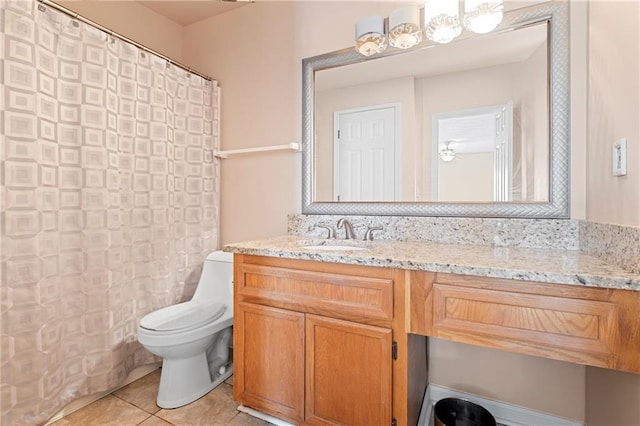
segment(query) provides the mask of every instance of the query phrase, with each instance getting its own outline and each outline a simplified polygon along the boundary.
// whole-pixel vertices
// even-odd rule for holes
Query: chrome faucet
[[[351,223],[345,218],[342,218],[338,220],[337,225],[336,225],[338,229],[344,227],[345,231],[345,239],[355,239],[355,235],[353,227]]]
[[[373,240],[373,231],[383,230],[383,227],[381,226],[377,226],[379,227],[368,227],[364,235],[363,240]]]

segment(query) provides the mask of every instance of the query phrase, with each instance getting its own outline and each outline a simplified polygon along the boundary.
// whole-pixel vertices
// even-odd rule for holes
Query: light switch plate
[[[618,140],[613,144],[612,155],[612,170],[613,176],[625,176],[627,173],[627,142],[626,137]]]

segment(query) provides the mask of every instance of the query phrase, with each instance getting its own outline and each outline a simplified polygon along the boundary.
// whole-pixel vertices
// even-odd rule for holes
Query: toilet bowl
[[[194,295],[190,301],[166,307],[148,314],[142,318],[137,330],[138,341],[150,352],[163,358],[161,376],[157,399],[157,405],[163,408],[175,408],[188,404],[209,392],[231,375],[233,371],[230,347],[232,342],[233,306],[233,254],[217,251],[208,255],[204,262],[202,273]]]

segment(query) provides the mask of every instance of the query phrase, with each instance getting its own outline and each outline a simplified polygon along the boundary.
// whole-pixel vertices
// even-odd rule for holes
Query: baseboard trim
[[[156,363],[142,366],[131,371],[123,383],[118,387],[109,391],[94,394],[79,398],[71,402],[49,419],[45,425],[47,426],[80,409],[92,403],[141,378],[148,374],[149,374],[161,367],[162,363],[158,362]]]
[[[237,408],[238,411],[245,413],[251,416],[268,422],[274,425],[279,426],[296,426],[292,424],[280,419],[259,411],[243,405],[239,405]]]
[[[516,405],[489,399],[476,395],[451,389],[444,387],[430,384],[427,389],[419,418],[418,426],[428,426],[433,425],[433,411],[435,403],[443,398],[454,397],[470,401],[486,408],[495,418],[497,423],[506,426],[584,426],[584,423],[553,416]]]

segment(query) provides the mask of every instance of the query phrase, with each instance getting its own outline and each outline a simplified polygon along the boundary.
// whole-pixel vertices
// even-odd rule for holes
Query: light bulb
[[[426,0],[424,8],[425,34],[428,39],[443,44],[448,43],[460,35],[462,31],[459,18],[459,7],[458,0]]]
[[[420,22],[419,11],[417,7],[406,6],[395,10],[389,15],[389,44],[394,47],[402,49],[407,49],[412,47],[419,43],[422,39],[422,34],[420,28]]]
[[[384,18],[380,16],[369,16],[359,20],[356,26],[356,41],[355,50],[365,56],[370,56],[381,52],[385,50],[387,46],[387,40],[384,31]]]
[[[490,32],[496,28],[503,18],[503,0],[465,0],[465,13],[463,19],[464,27],[476,33],[483,34]]]

